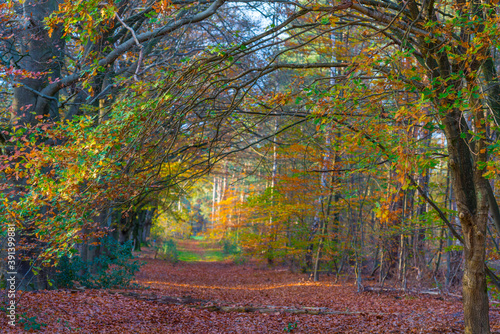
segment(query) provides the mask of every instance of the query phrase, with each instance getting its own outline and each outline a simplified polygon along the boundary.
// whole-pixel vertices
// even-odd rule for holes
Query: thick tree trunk
[[[19,78],[14,89],[11,118],[11,123],[20,126],[33,125],[40,121],[36,116],[40,116],[47,121],[53,121],[59,118],[57,93],[53,96],[47,96],[39,93],[49,81],[59,79],[61,72],[61,59],[65,41],[61,39],[62,29],[55,29],[50,37],[45,26],[44,19],[50,15],[57,7],[60,1],[56,0],[48,0],[46,1],[27,1],[22,4],[22,11],[27,23],[23,33],[17,36],[20,48],[19,52],[20,56],[15,65],[29,73],[44,73],[39,75],[26,78]],[[19,252],[17,275],[18,290],[39,289],[48,288],[48,276],[51,271],[42,268],[38,276],[34,275],[33,268],[41,264],[30,260],[37,259],[43,246],[33,234],[33,222],[26,221],[16,236],[18,245],[23,244],[31,246],[29,250]],[[20,200],[26,186],[26,180],[21,178],[15,180],[10,184],[17,194],[12,200],[16,201]],[[44,215],[44,208],[40,208],[40,213]],[[20,162],[16,159],[13,164]]]
[[[60,1],[56,0],[47,0],[45,1],[26,1],[23,5],[23,11],[29,21],[29,25],[26,30],[26,34],[22,36],[21,49],[21,54],[24,55],[18,62],[19,67],[32,73],[47,73],[35,78],[26,78],[18,80],[22,84],[14,89],[14,97],[12,107],[12,121],[16,120],[24,124],[29,123],[33,124],[37,122],[36,116],[43,116],[51,120],[55,120],[59,118],[58,106],[58,93],[54,96],[42,96],[39,92],[49,81],[58,79],[61,75],[61,59],[64,48],[64,39],[61,38],[62,29],[55,29],[50,37],[46,28],[43,20],[50,15],[57,7]]]
[[[464,250],[465,260],[465,265],[463,279],[463,292],[464,314],[466,333],[476,334],[477,333],[489,333],[489,307],[485,269],[485,241],[487,217],[473,217],[460,214],[466,246]]]

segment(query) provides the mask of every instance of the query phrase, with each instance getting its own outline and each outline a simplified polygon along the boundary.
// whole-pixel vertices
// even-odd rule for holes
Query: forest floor
[[[9,327],[4,315],[0,320],[0,333],[27,333],[23,328],[27,323],[32,328],[41,327],[29,332],[48,333],[287,333],[462,333],[464,324],[461,301],[457,297],[446,295],[407,294],[396,292],[369,292],[357,293],[354,284],[347,282],[335,282],[333,277],[323,276],[321,282],[310,282],[306,274],[294,274],[283,268],[269,269],[255,263],[237,265],[228,260],[220,261],[221,250],[199,241],[179,244],[179,251],[191,260],[173,264],[154,258],[154,252],[147,249],[139,254],[145,263],[136,277],[137,283],[143,288],[130,290],[65,290],[26,292],[21,294],[17,311],[25,323],[17,323],[15,330]],[[493,333],[500,333],[500,309],[492,304],[490,312]]]

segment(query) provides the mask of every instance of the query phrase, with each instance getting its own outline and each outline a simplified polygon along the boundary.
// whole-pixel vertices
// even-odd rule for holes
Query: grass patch
[[[193,240],[177,240],[177,246],[178,260],[185,262],[214,262],[223,261],[227,259],[228,255],[224,251],[224,250],[219,243],[210,240],[206,240],[203,236],[195,236],[190,238]]]
[[[201,257],[199,254],[187,251],[180,250],[179,253],[179,258],[178,256],[179,261],[188,262],[196,262],[201,261]]]
[[[186,262],[202,262],[200,261],[209,262],[213,262],[222,261],[226,258],[222,252],[222,251],[217,250],[211,251],[206,251],[203,255],[201,254],[185,250],[179,250],[179,255],[178,259],[181,261]]]
[[[225,258],[225,256],[222,251],[214,250],[216,251],[206,251],[205,254],[205,261],[211,261],[209,262],[216,261],[223,261]]]

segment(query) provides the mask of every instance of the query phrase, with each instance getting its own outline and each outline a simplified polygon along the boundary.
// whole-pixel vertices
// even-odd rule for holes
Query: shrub
[[[230,240],[224,239],[222,242],[223,253],[226,255],[235,255],[240,253],[240,249],[239,249],[238,245]]]
[[[161,252],[160,258],[168,261],[172,263],[177,263],[179,260],[179,253],[177,249],[177,246],[175,241],[171,239],[169,239],[164,242],[161,248]]]
[[[130,287],[135,273],[139,271],[141,264],[137,261],[130,261],[133,259],[132,250],[132,242],[128,242],[122,245],[111,237],[101,239],[101,247],[105,250],[103,254],[97,257],[91,262],[85,262],[79,256],[67,257],[61,258],[56,270],[55,282],[58,288],[69,287],[73,287],[75,281],[83,286],[89,288],[103,288]]]
[[[239,253],[234,255],[232,259],[234,264],[240,265],[244,264],[248,262],[248,257],[244,256],[241,252]]]

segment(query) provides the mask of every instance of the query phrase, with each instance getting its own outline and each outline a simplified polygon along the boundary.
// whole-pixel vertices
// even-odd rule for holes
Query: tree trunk
[[[467,216],[461,212],[460,214],[466,245],[464,252],[465,258],[465,264],[463,280],[463,291],[464,315],[466,327],[466,333],[489,333],[489,318],[488,316],[489,308],[485,270],[485,248],[486,218]]]
[[[478,168],[477,163],[487,161],[484,139],[479,139],[471,144],[461,134],[469,128],[463,119],[459,110],[452,109],[442,119],[445,129],[449,155],[449,165],[453,189],[456,199],[459,216],[465,243],[464,248],[464,255],[465,265],[463,279],[463,296],[465,327],[465,333],[475,334],[490,333],[489,322],[489,307],[485,269],[486,229],[489,208],[487,186],[487,181],[482,175],[483,171]],[[481,131],[482,112],[477,109],[475,113],[476,119],[476,131]],[[446,101],[446,105],[451,106],[453,101]],[[473,157],[471,150],[475,151]]]
[[[61,37],[62,29],[55,29],[51,37],[45,27],[44,18],[48,16],[57,8],[59,1],[55,0],[46,1],[27,1],[22,4],[22,9],[28,25],[19,37],[20,52],[22,56],[16,61],[16,65],[29,73],[46,73],[36,77],[22,78],[18,79],[18,84],[14,89],[11,118],[11,124],[24,127],[35,124],[40,121],[37,116],[41,117],[47,121],[53,121],[59,118],[57,93],[53,96],[48,96],[38,93],[50,80],[55,80],[60,77],[62,63],[61,58],[64,47],[64,41]],[[43,289],[47,287],[48,274],[42,272],[35,278],[32,269],[40,264],[36,262],[32,263],[29,259],[37,259],[43,246],[33,234],[33,230],[37,227],[25,221],[17,236],[17,244],[21,245],[20,238],[27,245],[32,245],[31,249],[25,252],[19,251],[19,260],[16,281],[20,290],[37,289]],[[26,180],[21,178],[12,182],[11,187],[17,194],[12,200],[19,201],[26,187]],[[40,208],[40,213],[44,214],[44,208]],[[14,159],[13,164],[21,162]]]
[[[49,36],[48,31],[45,27],[44,19],[50,15],[57,7],[60,1],[56,0],[48,0],[44,1],[26,1],[23,5],[23,11],[30,23],[21,43],[21,54],[26,55],[19,60],[18,65],[19,67],[32,73],[48,73],[35,78],[26,78],[18,80],[22,84],[14,89],[14,97],[12,107],[12,117],[11,121],[17,121],[23,124],[34,124],[38,122],[36,116],[42,116],[46,119],[55,120],[59,119],[58,102],[58,93],[53,96],[43,96],[36,92],[41,91],[44,86],[51,80],[55,80],[61,77],[61,59],[64,48],[64,39],[61,38],[62,34],[62,29],[57,29]]]

